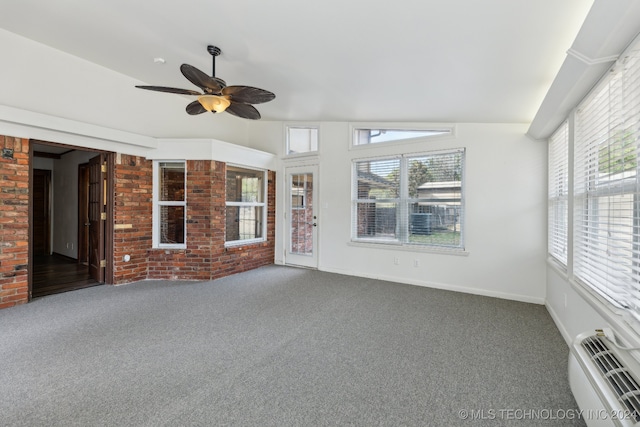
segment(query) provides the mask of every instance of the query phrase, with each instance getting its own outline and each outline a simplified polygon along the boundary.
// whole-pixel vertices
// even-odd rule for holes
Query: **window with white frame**
[[[409,140],[419,138],[425,138],[452,135],[453,128],[443,127],[435,127],[431,129],[395,129],[383,128],[379,129],[367,128],[354,128],[353,143],[354,146],[362,146],[372,144],[391,142],[406,142]]]
[[[287,126],[287,155],[306,154],[318,152],[318,128],[314,126]]]
[[[552,136],[549,140],[548,159],[548,254],[566,267],[567,261],[568,233],[568,221],[569,167],[568,148],[569,140],[568,123],[564,122]]]
[[[640,184],[638,172],[638,154],[640,146],[640,52],[637,47],[627,53],[579,106],[575,114],[574,171],[574,217],[573,272],[579,281],[595,291],[617,307],[628,308],[630,313],[640,320]]]
[[[245,243],[264,240],[266,220],[265,188],[266,182],[264,171],[254,170],[239,167],[227,166],[226,175],[226,215],[225,242],[232,244]]]
[[[154,161],[154,168],[154,230],[153,235],[154,247],[175,248],[186,248],[186,197],[185,193],[186,177],[185,161]]]
[[[464,148],[444,151],[421,154],[402,155],[382,158],[355,160],[353,166],[353,188],[352,241],[383,243],[463,249],[463,222],[464,215],[463,190]]]

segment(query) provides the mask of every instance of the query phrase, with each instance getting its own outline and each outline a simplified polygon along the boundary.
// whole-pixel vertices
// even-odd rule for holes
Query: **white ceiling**
[[[257,106],[264,120],[301,121],[324,121],[531,122],[593,2],[584,0],[398,0],[394,1],[348,0],[301,1],[297,0],[180,0],[141,1],[137,0],[3,0],[0,4],[0,28],[92,62],[147,84],[195,89],[180,73],[179,66],[185,62],[211,74],[211,58],[205,47],[213,43],[223,50],[216,62],[216,74],[231,84],[251,85],[275,92],[276,100]],[[142,94],[142,90],[127,87],[135,96],[152,98],[158,105],[180,95],[160,93]],[[42,63],[43,78],[52,64]],[[156,56],[166,59],[164,64],[153,63]]]

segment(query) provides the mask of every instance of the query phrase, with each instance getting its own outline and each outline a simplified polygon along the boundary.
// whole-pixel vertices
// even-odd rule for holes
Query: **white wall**
[[[54,159],[38,157],[34,157],[33,160],[33,166],[32,164],[33,169],[47,170],[52,171],[54,170]],[[51,211],[50,214],[51,215],[50,220],[50,228],[49,232],[53,235],[53,224],[54,220],[53,215],[53,211]],[[53,181],[54,179],[53,172],[51,172],[51,190],[53,187]],[[52,196],[50,193],[50,198]],[[50,251],[52,250],[50,246]]]
[[[0,70],[0,132],[3,122],[11,124],[16,120],[15,111],[24,110],[82,124],[78,129],[65,128],[68,133],[86,135],[87,128],[94,126],[101,127],[102,133],[110,135],[107,139],[138,142],[151,137],[190,138],[202,137],[215,138],[242,145],[246,142],[246,126],[249,121],[240,119],[227,114],[214,117],[209,114],[190,116],[185,111],[186,105],[193,100],[185,96],[147,91],[135,88],[136,84],[162,84],[162,82],[142,82],[85,60],[65,53],[7,31],[0,28],[0,45],[2,49],[2,66]],[[188,85],[177,67],[170,73]],[[24,136],[13,132],[4,132],[3,135]]]
[[[349,150],[350,135],[349,124],[344,121],[320,124],[319,185],[320,210],[318,214],[319,240],[319,269],[353,275],[379,278],[394,281],[543,304],[545,299],[546,207],[546,144],[525,137],[526,125],[512,124],[457,124],[457,137],[426,142],[380,146],[364,149]],[[397,249],[381,246],[365,246],[350,244],[351,198],[351,167],[353,158],[383,155],[397,152],[414,153],[456,147],[466,147],[465,188],[466,215],[465,224],[466,252],[461,255]],[[279,155],[284,151],[284,125],[268,124],[255,126],[248,138],[280,144]],[[277,233],[276,262],[283,263],[284,244],[282,238],[285,225],[283,215],[277,215]],[[278,211],[284,213],[284,176],[281,172],[278,179]],[[394,257],[399,258],[399,265],[394,265]],[[413,267],[414,260],[418,260],[419,267]]]
[[[567,275],[558,269],[549,265],[547,268],[547,298],[546,305],[558,328],[568,344],[579,334],[586,331],[592,331],[597,328],[602,328],[608,324],[599,313],[595,311],[593,307],[588,304],[583,297],[576,292],[567,279]]]
[[[53,252],[77,259],[78,255],[78,165],[87,162],[90,158],[95,157],[97,153],[82,151],[73,151],[54,161],[53,178],[53,194],[52,221],[53,225],[52,246]]]
[[[456,138],[431,143],[402,145],[392,148],[410,153],[450,147],[467,148],[466,171],[466,254],[462,256],[449,254],[394,250],[350,245],[351,161],[356,156],[382,154],[386,149],[349,150],[349,124],[342,122],[321,123],[319,189],[321,210],[319,215],[320,269],[365,276],[540,303],[544,303],[546,275],[545,261],[546,199],[546,144],[525,138],[526,125],[510,124],[458,124]],[[175,138],[189,138],[207,131],[207,137],[281,155],[284,147],[284,124],[277,122],[253,122],[236,120],[232,117],[216,117],[216,121],[200,120],[183,113],[185,101],[182,97],[136,90],[133,85],[142,83],[99,66],[0,29],[0,43],[3,47],[3,62],[12,66],[0,67],[0,134],[43,139],[88,147],[152,157],[158,146],[157,135],[175,134]],[[277,261],[282,261],[283,211],[283,173],[278,178]],[[66,247],[68,233],[64,238],[54,237],[54,250],[73,256]],[[69,180],[53,177],[57,189],[67,188]],[[53,213],[70,225],[70,213],[64,211]],[[101,96],[98,106],[91,99],[96,94]],[[400,265],[393,265],[393,257],[399,257]],[[419,260],[419,267],[413,267],[413,259]]]

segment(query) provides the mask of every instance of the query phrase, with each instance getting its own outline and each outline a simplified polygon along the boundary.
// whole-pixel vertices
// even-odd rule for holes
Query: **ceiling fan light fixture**
[[[275,98],[275,94],[266,90],[250,86],[237,85],[227,86],[225,81],[215,76],[215,59],[222,51],[216,46],[210,45],[206,48],[212,57],[212,75],[210,76],[191,65],[184,63],[180,66],[181,73],[190,82],[202,90],[202,92],[193,90],[161,86],[136,85],[136,88],[160,92],[171,93],[181,95],[196,96],[197,100],[191,101],[186,108],[187,115],[198,115],[208,111],[218,113],[227,112],[235,116],[246,119],[257,120],[261,118],[260,113],[252,104],[259,104],[271,101]]]
[[[218,113],[224,112],[231,103],[229,99],[225,96],[209,95],[203,95],[198,98],[199,103],[208,111],[214,111]]]

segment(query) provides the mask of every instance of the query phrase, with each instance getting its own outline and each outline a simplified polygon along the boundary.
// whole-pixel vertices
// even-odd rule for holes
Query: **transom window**
[[[237,167],[228,166],[226,173],[226,216],[225,239],[227,243],[244,243],[264,240],[265,232],[265,217],[266,213],[265,202],[265,172]]]
[[[463,249],[463,175],[464,149],[456,149],[442,152],[417,155],[406,155],[366,160],[355,160],[353,168],[353,192],[352,241],[445,247]]]
[[[422,129],[381,129],[359,128],[354,129],[353,145],[356,146],[389,142],[397,142],[420,138],[441,136],[452,135],[452,128],[444,128]]]
[[[314,153],[318,151],[318,128],[313,126],[287,126],[287,155]]]

